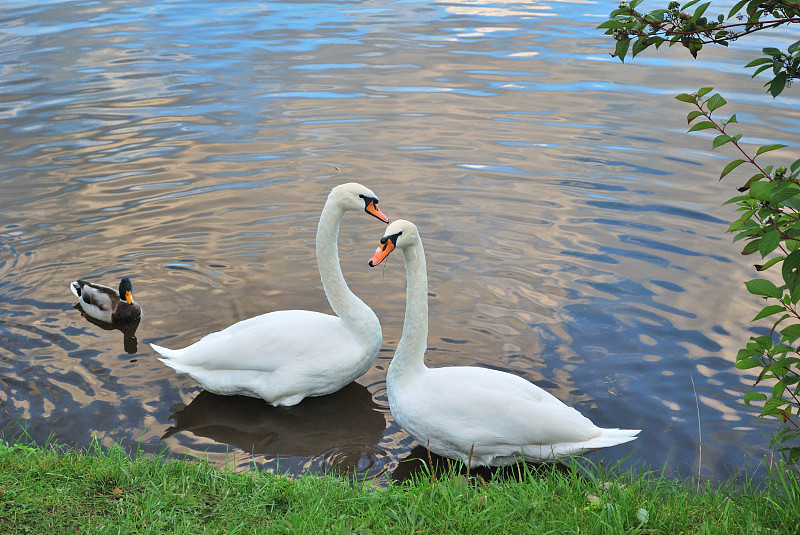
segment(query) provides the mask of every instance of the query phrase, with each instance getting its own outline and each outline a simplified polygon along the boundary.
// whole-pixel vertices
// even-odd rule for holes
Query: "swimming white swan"
[[[349,183],[333,188],[322,210],[316,236],[316,255],[324,290],[335,315],[302,310],[275,311],[241,321],[221,331],[210,334],[184,349],[172,350],[152,344],[153,349],[163,356],[160,360],[177,371],[188,374],[205,389],[215,394],[259,397],[276,406],[291,406],[310,396],[319,396],[335,392],[365,373],[373,363],[381,347],[382,335],[379,320],[371,309],[350,291],[341,271],[337,241],[340,222],[346,212],[366,212],[387,223],[388,219],[377,206],[378,198],[371,190],[359,184]]]
[[[89,316],[104,323],[123,323],[133,321],[141,317],[141,308],[134,301],[132,295],[132,286],[130,280],[126,277],[121,279],[118,292],[110,287],[82,280],[73,281],[70,285],[71,292],[78,298],[81,309]]]
[[[391,412],[397,422],[423,446],[442,456],[459,459],[474,466],[496,466],[522,459],[533,462],[569,455],[577,455],[634,440],[639,431],[599,428],[577,411],[527,380],[509,373],[477,367],[453,367],[427,368],[424,362],[428,330],[428,290],[425,258],[421,239],[415,224],[404,220],[396,220],[388,226],[379,248],[369,262],[370,266],[378,265],[395,248],[402,249],[407,271],[407,303],[402,335],[388,370],[387,379],[387,393]]]

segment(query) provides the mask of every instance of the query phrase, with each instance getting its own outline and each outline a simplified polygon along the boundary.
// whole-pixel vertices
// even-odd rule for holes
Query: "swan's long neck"
[[[378,321],[373,311],[349,289],[342,272],[338,252],[338,240],[339,226],[345,212],[330,198],[325,205],[319,220],[316,238],[316,257],[324,290],[329,303],[336,314],[349,326],[359,330],[358,326],[363,323],[372,323],[373,318]]]
[[[418,242],[413,245],[403,249],[407,274],[406,309],[401,338],[389,368],[388,372],[392,379],[397,380],[411,376],[424,370],[424,357],[427,346],[428,324],[428,289],[426,264],[422,242]]]

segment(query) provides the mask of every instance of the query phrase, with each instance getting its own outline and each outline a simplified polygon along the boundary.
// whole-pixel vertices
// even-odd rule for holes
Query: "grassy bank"
[[[131,458],[120,447],[76,451],[54,446],[42,447],[0,443],[0,533],[137,533],[282,533],[291,534],[354,533],[409,534],[546,533],[621,534],[737,533],[778,534],[798,533],[800,486],[796,474],[780,478],[763,490],[726,491],[708,486],[697,491],[652,473],[637,476],[629,472],[602,476],[598,468],[589,468],[582,476],[548,469],[536,475],[524,474],[521,481],[502,479],[469,482],[461,476],[430,478],[379,488],[334,477],[304,477],[292,479],[257,472],[237,473],[221,470],[203,462],[183,462],[143,455]]]

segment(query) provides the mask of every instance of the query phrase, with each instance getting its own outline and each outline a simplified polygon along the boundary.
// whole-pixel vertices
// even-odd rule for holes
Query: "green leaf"
[[[790,208],[795,211],[800,212],[800,198],[795,196],[784,200],[781,203],[781,205]]]
[[[702,112],[698,110],[692,110],[687,116],[687,123],[691,123],[692,121],[698,117],[703,115],[703,112]]]
[[[773,61],[774,61],[773,58],[761,57],[750,62],[744,66],[746,68],[755,67],[755,66],[767,64],[772,65]]]
[[[788,199],[796,197],[800,194],[800,188],[795,184],[787,182],[781,182],[774,190],[771,197],[773,203],[779,205]]]
[[[697,91],[697,94],[698,98],[701,98],[713,90],[713,87],[703,87]]]
[[[768,83],[769,87],[769,92],[775,99],[784,89],[788,79],[788,74],[784,71],[777,73],[775,77],[772,81]]]
[[[767,297],[779,298],[783,295],[781,291],[775,284],[768,280],[764,279],[754,279],[744,283],[750,293],[756,295]]]
[[[751,0],[741,0],[735,4],[730,10],[727,18],[731,18],[735,16],[741,9],[741,8],[745,5]]]
[[[788,401],[781,399],[769,398],[771,399],[766,400],[762,413],[763,415],[777,413],[776,409],[783,405],[788,404]]]
[[[790,293],[793,293],[800,285],[800,250],[793,250],[786,258],[781,268],[782,277]]]
[[[752,392],[748,392],[744,397],[744,401],[746,405],[750,405],[752,401],[756,400],[763,401],[767,399],[766,395],[762,393]]]
[[[781,233],[777,230],[773,229],[766,233],[759,242],[759,251],[761,254],[762,258],[764,258],[779,246],[781,239]]]
[[[750,184],[749,196],[752,198],[764,201],[771,201],[771,196],[774,185],[772,182],[764,181],[755,181]]]
[[[674,97],[678,100],[687,103],[697,103],[697,96],[686,93],[682,93]]]
[[[735,363],[734,368],[743,370],[750,369],[762,366],[762,362],[754,358],[747,358],[739,360]]]
[[[720,180],[725,176],[735,169],[740,165],[746,161],[742,159],[738,159],[732,161],[727,164],[721,173],[719,179]]]
[[[623,23],[619,20],[615,19],[611,19],[604,22],[597,26],[598,29],[620,29],[624,27]]]
[[[712,144],[712,148],[716,148],[732,141],[734,141],[732,137],[726,134],[722,134],[715,137]]]
[[[794,340],[800,337],[800,324],[793,324],[784,328],[780,332],[783,338],[787,340]]]
[[[712,2],[706,2],[698,7],[692,17],[691,20],[696,21],[700,19],[711,3]],[[686,6],[684,6],[685,10]]]
[[[709,112],[712,112],[719,108],[723,106],[727,103],[723,97],[717,93],[712,96],[707,102]]]
[[[745,246],[742,251],[742,255],[749,255],[754,253],[759,250],[759,240],[755,240],[748,242]]]
[[[751,76],[752,79],[762,72],[768,69],[773,65],[771,64],[767,64],[769,65],[764,65],[755,70]]]
[[[786,310],[785,306],[779,305],[768,305],[761,310],[753,319],[752,321],[756,321],[763,318],[767,317]]]
[[[743,200],[749,198],[745,195],[738,195],[740,196],[736,196],[729,199],[723,203],[724,205],[733,203],[737,203]]]
[[[762,49],[762,52],[767,55],[772,56],[779,56],[782,54],[780,50],[776,48],[772,47],[767,47]]]
[[[766,145],[759,147],[757,151],[756,156],[760,155],[766,152],[775,150],[786,147],[786,145],[780,144],[772,144],[770,145]]]
[[[624,60],[628,50],[630,43],[630,38],[626,36],[621,38],[616,42],[615,53],[618,58],[624,63]]]
[[[762,265],[755,265],[756,269],[760,272],[765,271],[777,263],[781,262],[786,258],[783,256],[777,256],[779,257],[774,257]]]
[[[631,52],[633,57],[635,57],[641,52],[646,49],[650,46],[650,42],[644,37],[641,37],[635,41],[632,48]]]
[[[710,121],[702,121],[697,123],[690,128],[687,132],[692,132],[700,130],[711,129],[716,129],[717,127],[715,123]]]
[[[738,122],[736,116],[736,114],[733,114],[729,119],[721,121],[723,125],[726,125]],[[738,140],[739,139],[741,138],[741,134],[737,134],[737,135],[733,137]]]

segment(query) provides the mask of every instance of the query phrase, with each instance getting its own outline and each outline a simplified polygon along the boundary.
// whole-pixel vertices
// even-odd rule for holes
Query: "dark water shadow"
[[[573,470],[562,462],[523,463],[516,463],[498,467],[488,467],[484,466],[470,467],[460,461],[447,458],[428,451],[425,447],[418,445],[410,451],[408,455],[401,459],[397,467],[391,474],[391,478],[396,484],[417,479],[425,479],[433,476],[440,478],[455,474],[478,478],[488,481],[495,479],[525,480],[529,474],[533,477],[541,476],[546,477],[554,470],[567,474],[573,474]],[[577,473],[578,477],[584,477]]]
[[[170,418],[175,423],[161,436],[162,440],[182,432],[189,432],[197,436],[209,438],[216,442],[231,445],[249,453],[296,457],[324,457],[328,469],[349,472],[362,472],[364,467],[374,466],[377,455],[386,455],[378,446],[386,425],[386,420],[368,389],[357,383],[352,383],[336,393],[326,396],[307,398],[294,407],[275,407],[260,399],[243,396],[223,396],[203,391],[194,398],[188,406],[174,406]]]
[[[138,341],[135,335],[141,320],[141,317],[133,321],[121,323],[107,323],[96,319],[89,316],[84,312],[79,303],[75,303],[73,308],[81,312],[81,315],[90,323],[107,331],[116,330],[120,331],[123,335],[123,346],[126,353],[131,354],[137,353],[138,349]]]

